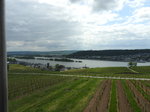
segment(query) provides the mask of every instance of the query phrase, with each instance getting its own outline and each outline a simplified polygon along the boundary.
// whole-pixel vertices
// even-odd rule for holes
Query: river
[[[66,67],[73,67],[77,68],[86,67],[84,66],[92,68],[99,67],[127,67],[128,63],[128,62],[111,61],[109,61],[96,60],[82,59],[72,59],[75,61],[82,61],[82,63],[76,62],[68,62],[54,61],[46,60],[30,59],[16,59],[19,61],[27,62],[32,63],[36,63],[45,64],[49,63],[51,66],[55,66],[57,64],[64,65]],[[147,63],[137,63],[137,66],[150,66],[150,62],[145,62]]]

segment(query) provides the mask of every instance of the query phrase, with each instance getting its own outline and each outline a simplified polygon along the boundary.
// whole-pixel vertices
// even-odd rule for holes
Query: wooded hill
[[[140,54],[138,55],[143,54],[150,54],[150,49],[135,49],[131,50],[94,50],[80,51],[73,53],[68,55],[67,57],[72,57],[70,58],[77,57],[92,56],[114,56],[129,55],[135,55]]]

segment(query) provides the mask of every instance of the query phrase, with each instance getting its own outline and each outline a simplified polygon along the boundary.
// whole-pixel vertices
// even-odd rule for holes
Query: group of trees
[[[47,62],[47,69],[56,71],[60,71],[66,68],[64,67],[66,66],[57,64],[56,63],[55,67],[50,66],[49,62],[48,64]]]
[[[137,62],[129,62],[128,64],[128,68],[129,67],[137,66]]]
[[[15,58],[7,58],[7,61],[10,62],[17,62]]]

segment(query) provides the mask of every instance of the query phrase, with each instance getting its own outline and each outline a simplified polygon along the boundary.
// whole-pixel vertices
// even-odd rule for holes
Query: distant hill
[[[39,55],[40,56],[45,55],[43,56],[48,55],[53,55],[51,56],[56,55],[68,55],[76,52],[78,51],[72,50],[68,50],[64,51],[13,51],[7,52],[7,55],[10,56],[14,55],[15,56],[28,55],[32,55],[36,56],[34,55],[38,56]]]
[[[123,56],[127,55],[131,55],[144,54],[149,53],[150,55],[150,49],[134,49],[132,50],[93,50],[81,51],[75,52],[71,54],[68,55],[68,57],[75,58],[83,57],[90,56],[118,56],[125,55]]]

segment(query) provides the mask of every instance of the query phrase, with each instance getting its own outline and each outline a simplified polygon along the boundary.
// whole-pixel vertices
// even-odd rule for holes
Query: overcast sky
[[[150,48],[150,0],[6,0],[6,25],[7,47],[7,51],[44,51],[67,50],[87,50],[118,49],[139,49]]]

